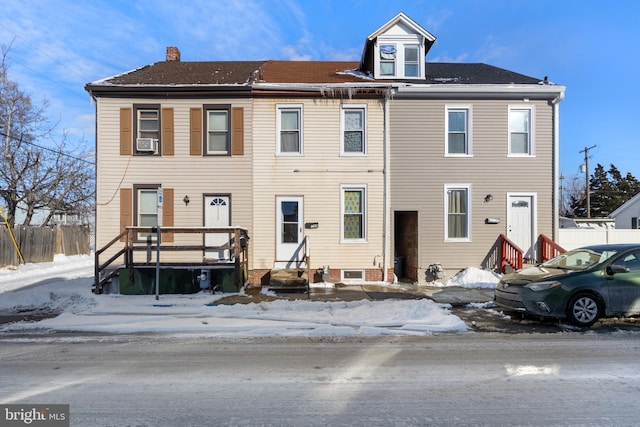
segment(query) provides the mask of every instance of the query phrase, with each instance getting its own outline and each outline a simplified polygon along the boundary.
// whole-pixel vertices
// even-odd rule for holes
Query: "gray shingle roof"
[[[151,88],[155,86],[167,87],[172,86],[180,87],[217,86],[242,86],[246,89],[256,80],[269,83],[346,83],[363,80],[341,72],[356,69],[357,63],[325,61],[318,61],[315,67],[313,61],[230,61],[190,62],[169,61],[155,63],[125,73],[87,84],[87,91],[107,87],[144,87]],[[541,79],[531,77],[482,63],[450,63],[426,62],[426,80],[403,80],[414,84],[465,84],[472,85],[495,84],[537,84]],[[340,71],[339,66],[350,67]],[[381,80],[378,82],[389,82],[389,80]]]

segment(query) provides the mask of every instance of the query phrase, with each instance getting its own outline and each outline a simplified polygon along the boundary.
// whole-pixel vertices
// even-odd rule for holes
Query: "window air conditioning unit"
[[[157,139],[149,138],[137,138],[136,141],[136,150],[142,152],[155,152],[157,151],[158,141]]]

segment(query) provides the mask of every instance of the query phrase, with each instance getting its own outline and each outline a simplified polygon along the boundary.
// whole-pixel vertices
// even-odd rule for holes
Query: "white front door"
[[[230,196],[208,195],[204,199],[204,209],[205,227],[226,227],[230,226]],[[224,246],[229,244],[231,237],[230,233],[205,233],[205,246]],[[230,256],[230,251],[227,249],[219,250],[205,250],[205,259],[223,261],[231,261]]]
[[[285,263],[284,267],[298,267],[304,256],[303,239],[303,197],[293,197],[281,196],[276,198],[276,259],[276,263],[279,264]]]
[[[507,237],[517,245],[521,249],[524,251],[524,258],[535,259],[535,220],[535,197],[532,195],[509,195],[507,199],[508,204],[507,229]]]

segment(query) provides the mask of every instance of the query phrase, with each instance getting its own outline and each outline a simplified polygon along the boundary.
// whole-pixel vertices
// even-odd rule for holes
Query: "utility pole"
[[[560,207],[559,212],[561,215],[565,215],[564,202],[564,188],[563,184],[566,177],[561,173],[559,177],[560,185],[559,189],[560,191]]]
[[[585,147],[584,150],[581,150],[580,153],[584,152],[585,158],[585,181],[586,185],[585,189],[586,193],[586,210],[587,218],[591,218],[590,207],[590,196],[589,173],[589,168],[588,163],[589,155],[589,151],[598,145],[593,145],[590,147]]]

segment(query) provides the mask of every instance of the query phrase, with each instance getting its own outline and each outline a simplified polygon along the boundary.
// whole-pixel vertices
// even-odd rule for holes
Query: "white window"
[[[470,205],[470,184],[451,185],[445,185],[445,241],[470,241],[471,232],[470,227],[471,208]]]
[[[342,138],[341,151],[342,155],[362,155],[366,154],[366,105],[343,105],[341,111],[341,126],[342,130],[341,134]]]
[[[471,106],[464,105],[462,106],[447,106],[446,109],[445,125],[446,129],[446,143],[445,152],[447,156],[469,156],[472,154],[471,145],[471,130],[470,126],[471,120]]]
[[[160,153],[160,138],[161,134],[160,113],[160,104],[134,104],[134,136],[134,148],[136,154],[143,154],[147,155]]]
[[[137,211],[136,213],[137,225],[143,227],[158,227],[158,192],[157,188],[137,188]],[[155,239],[155,235],[151,233],[138,233],[138,239],[145,239],[149,236]]]
[[[366,186],[341,186],[341,214],[342,218],[341,229],[341,242],[362,242],[366,241]]]
[[[303,138],[302,125],[303,121],[302,114],[302,105],[277,105],[277,153],[280,155],[301,155],[303,152]]]
[[[534,156],[533,137],[533,116],[531,107],[509,107],[509,155],[514,156]]]
[[[397,55],[396,46],[392,44],[382,44],[379,49],[380,67],[380,76],[396,76],[396,61]]]
[[[159,109],[137,109],[138,117],[138,138],[148,138],[159,139]]]
[[[419,47],[420,46],[406,45],[404,48],[404,77],[419,77],[420,75]]]
[[[425,74],[424,65],[424,49],[421,45],[418,37],[406,36],[388,36],[383,39],[378,40],[379,44],[375,50],[375,66],[374,73],[376,78],[405,78],[409,79],[424,78]]]
[[[365,277],[365,271],[360,269],[355,270],[351,269],[347,270],[341,270],[341,281],[344,283],[358,283],[364,281]]]
[[[229,130],[229,109],[219,109],[207,108],[206,111],[207,131],[206,152],[207,154],[220,155],[225,155],[229,154],[230,137]]]

